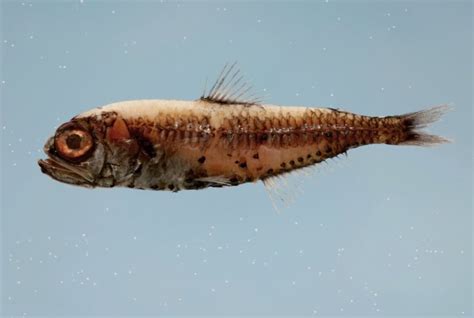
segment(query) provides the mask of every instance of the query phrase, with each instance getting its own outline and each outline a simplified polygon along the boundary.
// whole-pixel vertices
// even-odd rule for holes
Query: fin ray
[[[243,81],[244,77],[241,73],[240,69],[236,68],[237,62],[233,62],[229,67],[229,63],[226,63],[208,93],[204,92],[200,99],[201,100],[215,103],[233,105],[231,104],[236,104],[248,106],[253,105],[260,105],[263,98],[252,92],[253,87],[245,81]]]

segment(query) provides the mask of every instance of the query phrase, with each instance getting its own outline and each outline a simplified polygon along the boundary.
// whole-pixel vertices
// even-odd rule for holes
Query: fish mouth
[[[79,167],[76,167],[51,157],[44,160],[40,159],[38,162],[42,172],[54,179],[61,182],[80,186],[87,187],[93,187],[95,186],[93,178],[85,171]]]

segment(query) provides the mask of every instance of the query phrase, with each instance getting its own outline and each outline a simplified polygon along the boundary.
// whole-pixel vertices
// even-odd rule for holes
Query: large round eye
[[[93,144],[93,140],[90,134],[84,130],[76,129],[61,131],[55,138],[55,147],[58,152],[63,158],[68,159],[77,159],[87,154],[92,148]]]

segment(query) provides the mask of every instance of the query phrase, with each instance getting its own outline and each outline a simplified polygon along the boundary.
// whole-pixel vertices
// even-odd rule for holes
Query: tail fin
[[[421,130],[422,129],[437,121],[448,111],[452,110],[452,107],[445,105],[441,105],[428,109],[399,116],[399,118],[403,126],[405,132],[403,140],[398,143],[400,145],[430,146],[432,146],[439,144],[452,142],[449,140],[439,136],[428,134]]]

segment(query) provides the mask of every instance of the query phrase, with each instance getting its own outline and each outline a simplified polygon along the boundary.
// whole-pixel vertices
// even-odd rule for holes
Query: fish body
[[[109,187],[120,186],[132,188],[175,191],[239,185],[247,182],[264,181],[298,169],[317,164],[359,146],[373,144],[408,145],[429,145],[446,142],[444,138],[423,133],[418,130],[437,120],[446,110],[445,105],[424,111],[397,116],[377,117],[365,116],[330,108],[286,107],[249,102],[228,98],[228,94],[215,95],[220,91],[214,88],[206,97],[192,101],[168,100],[141,100],[118,102],[84,112],[58,128],[54,136],[49,139],[44,147],[49,159],[39,161],[42,171],[59,181],[87,187]]]

